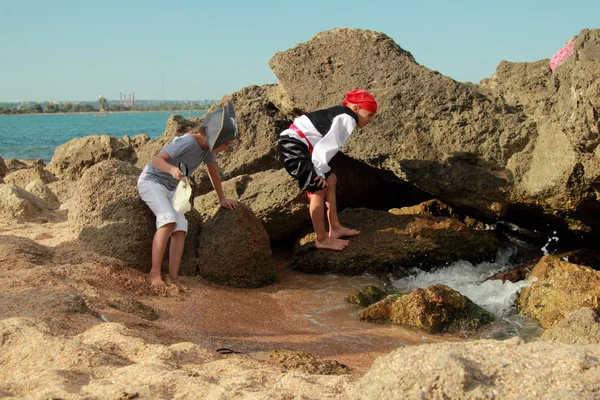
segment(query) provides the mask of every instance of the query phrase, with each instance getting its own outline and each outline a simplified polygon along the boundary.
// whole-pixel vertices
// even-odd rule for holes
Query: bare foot
[[[151,286],[164,286],[165,284],[160,274],[155,275],[155,274],[150,273],[149,276],[149,282]]]
[[[332,238],[337,238],[354,236],[359,234],[361,232],[358,230],[348,228],[341,226],[343,227],[341,227],[337,229],[331,229],[328,235]]]
[[[166,282],[168,285],[172,285],[176,287],[180,292],[189,291],[190,289],[186,286],[185,286],[180,282],[178,277],[176,278],[170,277],[172,276],[167,276],[166,278]]]
[[[326,239],[321,241],[317,240],[315,242],[315,246],[319,249],[328,249],[333,250],[340,251],[344,249],[348,246],[349,242],[348,240],[338,239],[340,238],[327,237]]]

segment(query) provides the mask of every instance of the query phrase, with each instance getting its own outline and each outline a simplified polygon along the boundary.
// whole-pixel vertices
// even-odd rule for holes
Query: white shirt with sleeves
[[[294,124],[302,131],[313,147],[312,158],[313,164],[318,175],[324,178],[326,173],[332,169],[328,164],[333,157],[348,141],[352,132],[357,126],[356,120],[348,114],[342,113],[333,118],[330,129],[325,135],[321,135],[309,118],[303,115],[294,120]],[[282,133],[300,140],[306,141],[292,130],[287,130]]]

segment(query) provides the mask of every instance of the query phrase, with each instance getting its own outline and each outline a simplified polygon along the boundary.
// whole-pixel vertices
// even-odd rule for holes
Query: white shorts
[[[156,217],[156,227],[157,229],[167,224],[172,223],[176,224],[173,232],[180,231],[184,231],[187,235],[188,227],[188,222],[183,213],[175,211],[172,205],[172,201],[175,191],[170,191],[160,183],[147,180],[139,179],[137,185],[138,191],[142,200],[148,205]]]

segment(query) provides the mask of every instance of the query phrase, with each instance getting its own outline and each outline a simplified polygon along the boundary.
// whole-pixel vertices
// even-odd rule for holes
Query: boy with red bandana
[[[361,128],[372,122],[377,111],[377,102],[371,94],[361,89],[356,89],[347,93],[341,105],[305,114],[295,119],[292,125],[280,134],[278,148],[283,160],[286,171],[297,180],[301,189],[307,191],[310,202],[310,214],[316,236],[315,246],[320,249],[343,250],[350,242],[341,238],[357,235],[359,231],[342,226],[338,218],[335,190],[337,179],[328,164],[332,158],[348,140],[353,130],[357,127]],[[327,209],[327,216],[329,224],[329,233],[325,227],[325,205]]]

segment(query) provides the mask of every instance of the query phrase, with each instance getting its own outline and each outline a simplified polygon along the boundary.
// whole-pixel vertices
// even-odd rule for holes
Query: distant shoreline
[[[29,115],[66,115],[89,114],[104,115],[128,113],[159,113],[161,112],[180,113],[206,112],[209,109],[204,109],[200,110],[172,110],[174,111],[166,110],[139,110],[117,111],[110,111],[105,113],[97,111],[83,112],[67,112],[45,113],[32,113],[10,114],[0,114],[0,116],[13,116],[20,115],[18,116]]]

